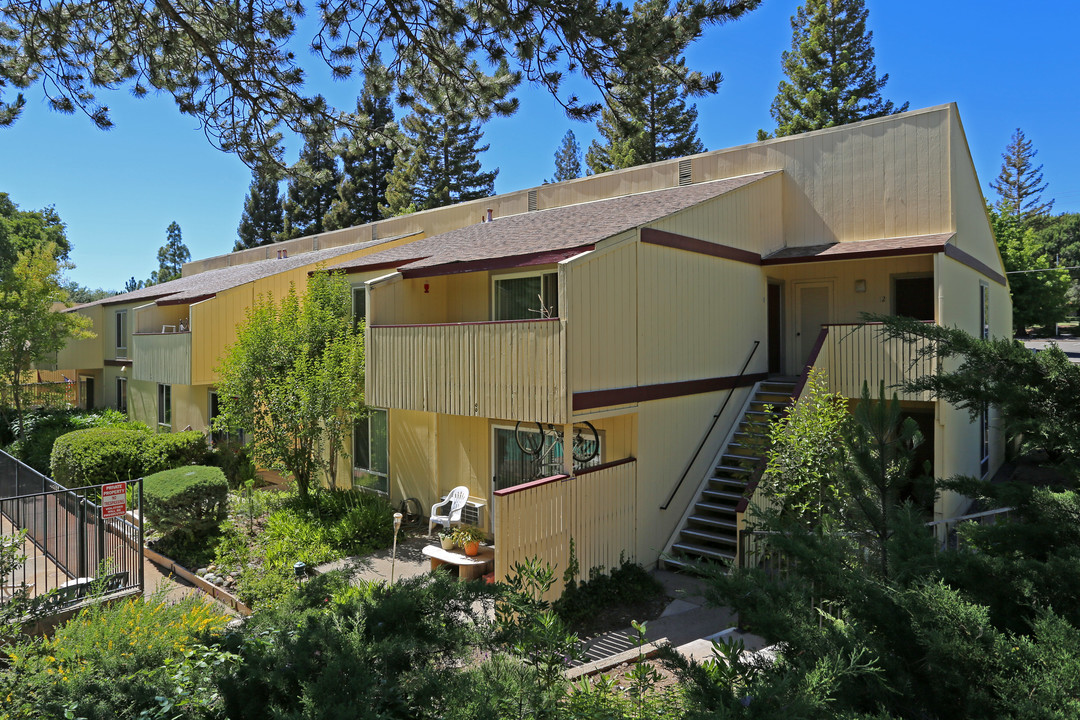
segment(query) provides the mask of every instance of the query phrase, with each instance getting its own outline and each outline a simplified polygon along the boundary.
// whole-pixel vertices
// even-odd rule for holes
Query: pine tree
[[[192,258],[189,250],[182,240],[181,227],[174,221],[167,227],[167,239],[165,245],[158,249],[157,255],[159,266],[158,270],[153,272],[147,285],[157,284],[180,278],[183,264]]]
[[[338,170],[336,156],[330,152],[330,145],[333,139],[333,129],[328,122],[316,122],[305,131],[305,142],[297,163],[293,166],[284,203],[284,228],[281,239],[287,239],[319,233],[325,231],[324,218],[337,197],[337,187],[341,178]]]
[[[558,149],[555,154],[555,173],[551,182],[560,182],[580,177],[582,172],[581,163],[581,149],[572,130],[567,130]]]
[[[1010,141],[1002,155],[1003,161],[998,177],[989,184],[997,193],[999,197],[996,207],[1001,213],[1015,216],[1026,226],[1041,226],[1049,217],[1055,200],[1044,201],[1042,195],[1049,184],[1043,182],[1042,165],[1033,168],[1033,161],[1037,153],[1031,141],[1027,139],[1021,129],[1017,128]]]
[[[888,73],[878,78],[874,61],[873,34],[866,27],[868,13],[863,0],[806,0],[791,20],[793,32],[791,49],[782,54],[782,67],[787,79],[781,81],[770,111],[777,124],[775,136],[786,136],[906,111],[908,102],[899,107],[881,98],[881,91],[888,80]],[[769,136],[763,131],[759,131],[759,140]]]
[[[326,229],[336,229],[369,223],[381,217],[380,206],[385,205],[389,174],[393,171],[398,142],[393,110],[390,100],[391,86],[385,74],[372,69],[367,75],[362,95],[357,101],[357,115],[364,121],[364,130],[353,133],[340,154],[343,164],[342,178],[337,188],[336,197],[324,220]]]
[[[280,188],[280,179],[276,169],[268,165],[256,165],[252,172],[253,177],[249,190],[249,196],[245,199],[243,214],[237,230],[238,238],[232,250],[236,251],[265,245],[278,241],[284,229],[284,221]]]
[[[682,54],[688,44],[688,39],[670,41],[662,48],[654,48],[661,56],[652,58],[635,54],[625,60],[619,71],[608,75],[607,107],[603,111],[597,125],[604,142],[593,140],[585,157],[590,173],[596,173],[705,152],[705,148],[697,136],[697,110],[694,104],[687,105],[686,98],[715,92],[721,80],[719,73],[704,75],[689,72]],[[634,19],[643,29],[661,24],[666,17],[667,3],[660,0],[638,0],[634,8]]]
[[[489,148],[488,144],[480,145],[482,133],[479,123],[461,111],[437,112],[419,103],[414,103],[413,112],[401,122],[406,144],[397,154],[386,192],[386,205],[383,209],[384,216],[400,215],[490,196],[494,193],[494,182],[499,170],[482,172],[478,155]]]

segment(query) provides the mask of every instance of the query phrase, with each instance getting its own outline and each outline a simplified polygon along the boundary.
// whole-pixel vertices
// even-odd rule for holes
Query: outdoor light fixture
[[[301,585],[303,579],[306,574],[307,569],[306,564],[302,561],[297,561],[294,565],[294,573],[298,583],[298,589]]]
[[[400,511],[393,514],[393,524],[394,532],[392,554],[391,576],[390,580],[392,586],[394,582],[394,573],[396,561],[396,549],[397,535],[400,529],[403,515]]]

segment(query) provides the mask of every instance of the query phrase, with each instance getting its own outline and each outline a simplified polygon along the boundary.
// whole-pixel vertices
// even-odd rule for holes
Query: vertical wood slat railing
[[[557,580],[544,599],[553,600],[561,594],[564,586],[560,578],[569,561],[570,540],[574,539],[575,551],[582,575],[587,577],[590,569],[601,566],[611,569],[618,566],[621,558],[632,559],[636,546],[636,504],[637,464],[633,457],[581,470],[576,476],[559,475],[496,491],[493,500],[496,580],[505,578],[515,565],[535,557],[555,568]]]
[[[470,416],[518,419],[547,423],[565,423],[567,419],[566,321],[558,318],[537,320],[419,325],[372,325],[367,330],[368,358],[367,403],[376,406]]]
[[[877,398],[881,381],[885,382],[886,392],[890,395],[895,390],[900,400],[925,401],[933,400],[929,393],[906,393],[895,387],[908,380],[933,373],[936,367],[934,359],[930,357],[920,357],[919,353],[929,340],[922,340],[882,339],[880,323],[829,324],[827,337],[819,359],[815,366],[826,370],[830,391],[851,398],[861,398],[863,383],[867,384],[872,398]]]
[[[133,334],[133,356],[139,360],[133,364],[132,376],[134,380],[171,384],[187,385],[191,384],[192,349],[192,332],[165,333]]]

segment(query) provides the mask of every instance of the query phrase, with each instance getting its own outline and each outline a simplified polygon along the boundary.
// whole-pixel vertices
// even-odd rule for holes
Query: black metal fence
[[[26,530],[25,561],[1,579],[0,597],[24,590],[35,596],[57,591],[51,598],[59,606],[71,604],[92,592],[115,593],[141,591],[143,586],[143,540],[140,526],[123,517],[105,517],[112,513],[100,504],[104,485],[69,490],[0,450],[0,509],[4,534]],[[134,490],[125,494],[131,498],[125,504],[128,509],[138,510],[141,503],[142,479],[126,484]]]

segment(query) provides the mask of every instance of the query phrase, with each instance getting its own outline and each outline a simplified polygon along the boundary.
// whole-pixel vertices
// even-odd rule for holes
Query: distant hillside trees
[[[786,136],[906,111],[910,105],[906,102],[899,106],[882,98],[881,92],[888,80],[888,74],[878,76],[874,61],[873,34],[866,26],[868,14],[864,0],[806,0],[791,20],[793,33],[791,49],[782,54],[781,64],[785,77],[780,83],[769,112],[777,124],[775,136]],[[759,131],[758,139],[770,137],[765,131]]]

